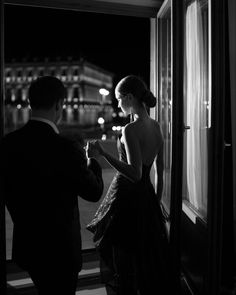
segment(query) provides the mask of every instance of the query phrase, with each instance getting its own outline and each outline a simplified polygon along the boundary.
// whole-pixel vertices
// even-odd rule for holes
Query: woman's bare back
[[[163,142],[163,138],[160,126],[158,122],[150,118],[143,120],[138,120],[131,123],[134,134],[138,137],[138,140],[141,153],[142,161],[143,165],[147,165],[148,166],[152,164],[159,151],[161,146]]]

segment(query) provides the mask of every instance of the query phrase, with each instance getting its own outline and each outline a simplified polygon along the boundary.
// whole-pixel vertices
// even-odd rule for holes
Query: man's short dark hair
[[[58,78],[50,76],[42,76],[44,77],[39,77],[30,84],[28,96],[29,94],[29,100],[31,108],[40,109],[49,109],[57,102],[65,98],[65,88],[63,84]]]

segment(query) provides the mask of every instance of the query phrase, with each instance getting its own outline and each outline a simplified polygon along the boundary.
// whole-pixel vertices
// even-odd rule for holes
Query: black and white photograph
[[[0,82],[0,253],[0,293],[9,295],[236,295],[236,289],[236,52],[236,0],[1,0],[0,5]]]

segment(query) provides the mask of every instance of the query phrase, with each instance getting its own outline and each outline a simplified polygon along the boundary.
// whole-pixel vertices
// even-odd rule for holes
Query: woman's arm
[[[163,140],[161,145],[155,161],[155,168],[157,175],[157,180],[158,178],[157,185],[156,193],[159,201],[161,201],[163,188],[163,180],[164,162],[163,152],[164,148],[164,142]]]
[[[101,156],[105,158],[109,164],[113,166],[116,170],[132,181],[135,182],[140,180],[142,176],[142,166],[141,153],[139,143],[134,131],[132,124],[127,124],[123,130],[122,135],[126,151],[128,164],[116,158],[105,150],[97,141],[91,144],[92,154],[94,149],[97,150]]]

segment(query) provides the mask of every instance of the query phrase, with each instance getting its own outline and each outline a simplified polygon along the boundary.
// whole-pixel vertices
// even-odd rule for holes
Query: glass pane
[[[184,122],[186,127],[184,137],[183,188],[183,199],[204,219],[206,218],[207,208],[208,178],[208,140],[210,124],[210,107],[209,84],[209,66],[208,49],[209,45],[208,40],[208,4],[206,0],[198,1],[192,1],[186,5],[185,30],[185,56],[184,95]]]
[[[158,19],[158,99],[158,120],[160,123],[162,128],[164,139],[164,175],[163,196],[163,200],[168,210],[170,207],[171,183],[171,174],[172,142],[172,106],[171,83],[171,8],[169,7],[166,11],[163,16]]]

